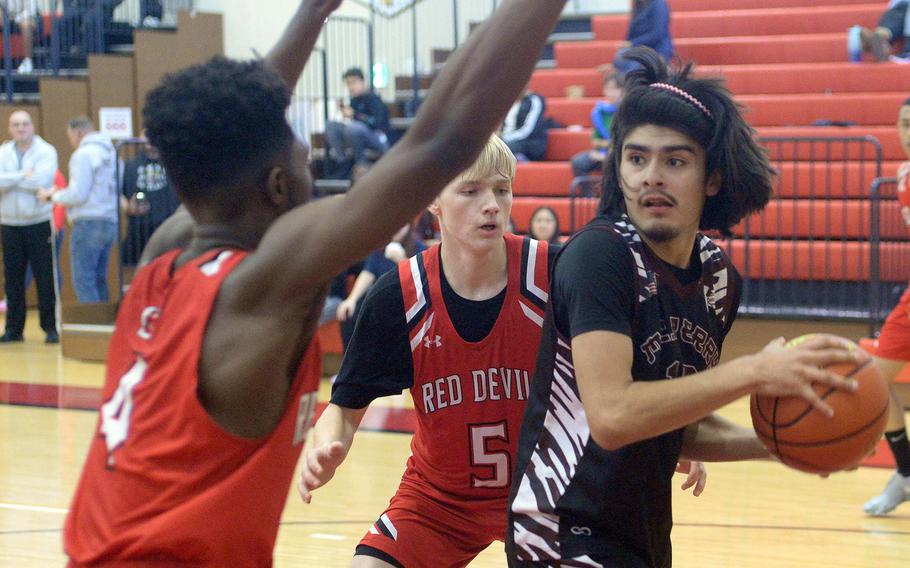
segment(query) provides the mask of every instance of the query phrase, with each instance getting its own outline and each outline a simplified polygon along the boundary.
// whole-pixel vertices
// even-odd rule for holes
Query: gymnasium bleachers
[[[766,142],[780,175],[775,199],[764,212],[734,228],[735,238],[724,243],[747,278],[794,290],[819,281],[856,288],[843,288],[850,293],[868,293],[872,254],[880,254],[881,287],[891,291],[890,282],[907,282],[906,264],[894,261],[899,251],[908,252],[907,231],[896,221],[897,205],[885,199],[880,209],[869,198],[870,185],[877,176],[892,176],[906,155],[894,127],[898,108],[910,94],[910,67],[895,64],[847,63],[846,28],[856,24],[874,28],[884,3],[867,0],[744,0],[734,4],[720,0],[671,0],[671,26],[679,58],[697,62],[699,75],[722,75],[747,112],[747,118]],[[600,66],[611,61],[628,26],[628,15],[592,16],[593,40],[555,43],[555,68],[537,70],[529,87],[548,97],[548,113],[566,128],[551,130],[546,162],[519,165],[514,214],[519,230],[524,230],[526,213],[543,204],[552,206],[560,216],[560,225],[565,234],[573,230],[568,192],[572,175],[567,159],[590,146],[589,112],[600,93]],[[593,214],[596,200],[588,198],[575,203],[576,226]],[[880,238],[894,242],[894,247],[877,247],[871,243],[873,208],[880,217]],[[585,98],[566,98],[566,88],[580,86]],[[813,138],[811,142],[788,144],[788,138]],[[842,143],[824,143],[830,137],[852,139]],[[791,297],[805,296],[797,291]]]

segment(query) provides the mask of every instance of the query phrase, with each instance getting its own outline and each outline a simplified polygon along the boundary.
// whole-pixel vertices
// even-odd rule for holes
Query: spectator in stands
[[[412,223],[402,227],[393,237],[392,241],[382,250],[375,251],[368,256],[361,271],[358,275],[349,294],[338,306],[336,316],[341,325],[342,343],[347,346],[353,334],[354,326],[365,296],[370,287],[375,283],[378,278],[396,267],[397,263],[423,251],[427,248],[417,235]]]
[[[907,13],[910,0],[890,0],[887,8],[880,18],[877,26],[873,31],[861,26],[860,31],[862,50],[872,54],[876,61],[883,62],[893,59],[899,62],[910,62],[910,20]],[[897,42],[902,42],[902,49],[899,55],[891,57],[892,48]]]
[[[559,219],[554,209],[546,206],[543,206],[538,208],[533,212],[529,221],[529,236],[540,241],[545,241],[552,244],[559,243],[560,235]]]
[[[69,121],[67,131],[70,142],[75,149],[69,161],[70,182],[68,187],[59,191],[49,188],[38,193],[42,199],[66,206],[72,225],[70,244],[73,286],[79,303],[97,303],[110,301],[107,280],[108,263],[110,252],[117,239],[118,218],[117,214],[118,204],[116,170],[116,152],[108,135],[97,132],[91,119],[83,116]]]
[[[877,516],[889,513],[902,503],[910,500],[910,446],[904,413],[905,406],[896,390],[892,388],[890,410],[884,436],[895,459],[896,470],[881,493],[864,504],[864,511],[870,515]],[[881,330],[876,347],[875,362],[886,379],[893,384],[910,359],[910,288],[907,289],[888,316]],[[899,167],[897,192],[902,216],[906,224],[910,227],[910,163],[910,99],[906,99],[900,109],[897,126],[899,139],[909,159]]]
[[[543,159],[547,149],[547,122],[545,117],[546,105],[545,99],[540,95],[531,91],[526,91],[523,97],[514,103],[506,117],[500,135],[519,162],[532,161],[539,161]]]
[[[354,168],[364,169],[388,150],[389,112],[381,98],[372,91],[366,81],[362,69],[352,68],[344,72],[343,79],[350,95],[350,105],[339,104],[345,122],[329,122],[326,127],[325,136],[328,154],[326,177],[337,179],[349,178]]]
[[[22,341],[26,315],[25,284],[27,267],[32,266],[38,290],[40,324],[46,335],[45,343],[59,343],[56,318],[56,293],[54,281],[54,252],[52,242],[52,207],[38,198],[41,188],[53,184],[57,166],[57,153],[54,147],[37,135],[30,114],[24,111],[15,111],[9,117],[9,130],[12,140],[0,145],[0,238],[2,242],[3,264],[7,302],[7,315],[5,331],[0,338],[1,343]]]
[[[155,230],[176,211],[180,203],[170,184],[166,173],[160,160],[158,150],[146,142],[137,156],[127,161],[124,167],[122,191],[124,209],[128,217],[127,235],[122,248],[122,261],[124,265],[134,266],[138,263],[145,245]]]
[[[574,177],[587,176],[600,171],[605,157],[610,147],[610,131],[614,115],[622,96],[622,75],[614,71],[605,75],[603,83],[603,94],[604,100],[596,102],[591,114],[591,119],[593,128],[591,149],[579,153],[572,157],[571,162]]]
[[[37,0],[4,0],[0,5],[5,10],[11,24],[11,33],[18,33],[21,44],[21,54],[22,58],[16,72],[22,74],[30,74],[34,69],[33,58],[33,43],[36,17],[39,13]]]
[[[668,61],[674,56],[674,50],[669,28],[670,22],[670,13],[666,0],[632,0],[631,18],[626,40],[622,45],[615,58],[614,67],[624,74],[637,66],[632,62],[624,59],[625,52],[632,47],[645,46],[650,47],[658,53],[664,61]]]

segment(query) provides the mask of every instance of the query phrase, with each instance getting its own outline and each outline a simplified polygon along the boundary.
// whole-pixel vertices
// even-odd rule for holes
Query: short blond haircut
[[[470,167],[460,174],[459,179],[466,180],[480,180],[498,174],[513,182],[516,172],[516,158],[503,140],[494,134],[490,138],[477,159]]]

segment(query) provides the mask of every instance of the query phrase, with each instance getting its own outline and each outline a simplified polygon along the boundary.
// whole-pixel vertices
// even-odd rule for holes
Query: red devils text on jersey
[[[420,424],[413,439],[408,471],[414,471],[431,489],[464,498],[505,499],[510,486],[514,452],[537,352],[545,308],[549,293],[547,243],[507,234],[508,284],[500,314],[488,336],[476,343],[465,342],[456,331],[449,316],[440,285],[440,249],[438,245],[398,266],[413,360],[414,380],[411,390]]]
[[[227,432],[212,420],[198,400],[198,368],[205,329],[222,281],[246,256],[245,251],[216,250],[173,270],[179,250],[164,255],[138,273],[120,309],[109,351],[100,418],[65,527],[65,549],[74,567],[103,562],[134,567],[191,565],[201,567],[270,566],[278,525],[295,466],[314,413],[321,361],[316,340],[305,354],[289,392],[286,412],[271,434],[259,440],[242,439]]]

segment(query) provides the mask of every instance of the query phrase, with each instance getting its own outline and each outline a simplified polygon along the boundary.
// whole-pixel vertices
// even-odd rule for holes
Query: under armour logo
[[[435,345],[435,347],[442,347],[441,336],[437,335],[436,334],[435,339],[432,339],[428,336],[424,338],[424,342],[425,348],[429,348]]]

